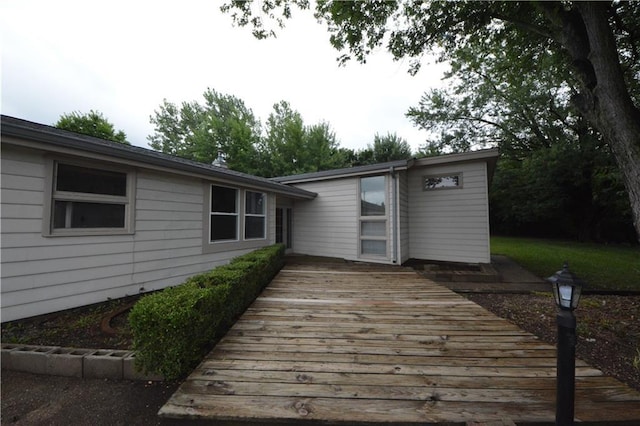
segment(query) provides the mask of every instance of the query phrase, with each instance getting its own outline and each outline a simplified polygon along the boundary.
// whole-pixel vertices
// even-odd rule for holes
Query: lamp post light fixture
[[[556,397],[556,426],[574,425],[575,364],[576,332],[576,320],[573,311],[578,305],[584,282],[569,271],[568,263],[564,262],[563,269],[546,279],[551,283],[555,301],[558,308],[556,319],[558,332],[557,343],[557,374]]]

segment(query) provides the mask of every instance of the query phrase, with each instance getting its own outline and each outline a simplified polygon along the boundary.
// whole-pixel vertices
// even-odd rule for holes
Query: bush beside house
[[[176,379],[188,373],[204,356],[221,330],[225,329],[232,324],[234,319],[248,307],[281,268],[284,261],[284,245],[276,244],[252,252],[234,259],[228,264],[189,278],[184,284],[142,298],[133,308],[129,316],[129,321],[134,335],[133,347],[136,352],[136,366],[146,373],[157,373],[168,379]]]

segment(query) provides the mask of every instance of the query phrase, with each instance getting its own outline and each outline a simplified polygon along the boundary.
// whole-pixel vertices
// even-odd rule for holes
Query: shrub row
[[[253,301],[281,268],[284,260],[284,245],[276,244],[252,252],[234,259],[228,264],[189,278],[183,284],[144,297],[133,307],[129,316],[129,321],[133,334],[133,348],[136,352],[136,365],[142,372],[160,374],[167,379],[175,379],[186,375],[202,358],[208,351],[221,330],[226,329]]]

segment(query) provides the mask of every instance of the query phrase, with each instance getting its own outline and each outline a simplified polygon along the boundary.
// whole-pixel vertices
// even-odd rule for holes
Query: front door
[[[292,248],[292,208],[276,208],[276,243],[284,243],[287,250]]]

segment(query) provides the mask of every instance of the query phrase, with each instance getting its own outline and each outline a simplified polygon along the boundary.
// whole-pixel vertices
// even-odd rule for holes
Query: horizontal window
[[[360,234],[364,237],[386,237],[386,221],[369,221],[361,220],[361,229]]]
[[[462,174],[458,172],[457,174],[430,176],[424,176],[423,190],[446,189],[458,188],[462,186]]]
[[[91,167],[63,162],[54,162],[51,174],[52,180],[49,216],[45,220],[48,224],[47,235],[78,235],[115,234],[128,233],[133,230],[133,192],[132,173],[104,168],[99,166]]]
[[[89,203],[85,202],[63,201],[56,200],[54,206],[54,229],[83,228],[124,228],[125,224],[125,205],[121,204]]]
[[[366,255],[383,256],[387,256],[386,249],[387,247],[386,240],[375,240],[361,239],[361,254]]]

